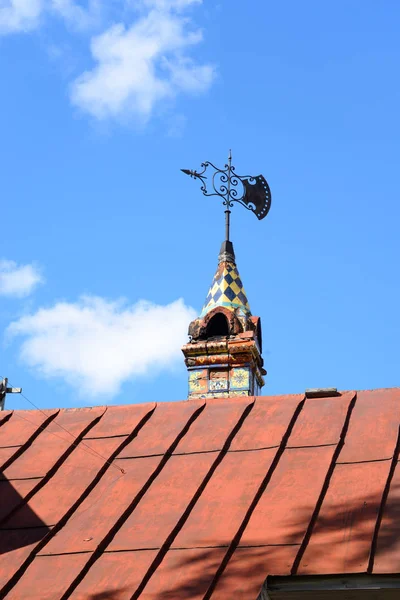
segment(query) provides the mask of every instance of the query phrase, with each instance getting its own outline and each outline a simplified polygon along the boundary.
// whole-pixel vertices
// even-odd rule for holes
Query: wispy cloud
[[[62,18],[66,23],[68,25],[77,30],[86,30],[96,25],[100,24],[102,11],[102,0],[88,0],[87,5],[84,7],[73,0],[50,0],[50,12]]]
[[[198,64],[188,53],[189,48],[199,43],[202,39],[202,31],[192,27],[188,18],[183,15],[183,10],[192,4],[191,0],[155,0],[144,3],[150,10],[128,27],[121,23],[112,26],[100,35],[93,38],[91,42],[91,53],[97,64],[93,69],[82,74],[73,84],[71,90],[71,99],[74,104],[97,119],[133,117],[146,122],[162,100],[171,99],[180,93],[197,94],[204,92],[209,88],[215,75],[213,66],[209,64]]]
[[[0,33],[3,34],[19,32],[26,32],[36,28],[39,24],[40,17],[42,13],[44,4],[42,0],[6,0],[0,3]]]
[[[113,7],[119,7],[119,15],[125,15],[125,19],[112,23],[110,15],[114,12],[104,0],[88,0],[83,4],[75,0],[0,0],[0,34],[7,34],[31,31],[39,27],[46,17],[56,16],[62,19],[70,30],[86,32],[93,62],[93,66],[75,78],[70,87],[70,101],[83,112],[98,120],[113,119],[125,121],[130,118],[145,124],[153,115],[159,106],[167,100],[170,106],[179,94],[191,95],[202,94],[209,89],[215,77],[215,67],[211,64],[202,62],[193,56],[195,47],[203,40],[203,33],[188,16],[188,11],[193,5],[200,4],[202,0],[115,0]],[[94,35],[89,33],[93,27],[103,32]]]
[[[38,267],[32,264],[20,265],[13,261],[5,260],[0,260],[0,295],[14,297],[24,297],[29,295],[39,283],[43,282],[43,278]]]
[[[129,306],[119,302],[111,302],[98,297],[83,297],[75,303],[60,302],[49,308],[43,308],[31,315],[22,317],[8,327],[8,335],[23,337],[20,354],[26,364],[44,376],[62,378],[82,394],[91,397],[105,396],[110,397],[117,395],[123,382],[148,374],[154,376],[163,370],[173,368],[181,359],[180,347],[186,341],[188,324],[194,317],[194,310],[184,304],[182,299],[165,306],[142,302]]]
[[[68,25],[79,30],[86,29],[95,23],[100,11],[101,5],[101,0],[89,0],[87,6],[84,7],[73,0],[0,0],[0,34],[8,34],[20,32],[29,32],[39,27],[42,22],[44,15],[55,16],[62,18]]]

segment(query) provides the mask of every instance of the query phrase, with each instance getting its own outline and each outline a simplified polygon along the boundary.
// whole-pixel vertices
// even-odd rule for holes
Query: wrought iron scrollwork
[[[205,196],[217,196],[222,198],[224,207],[229,211],[234,202],[238,202],[247,209],[251,211],[261,220],[268,214],[271,204],[271,192],[268,184],[266,180],[262,175],[254,176],[241,176],[236,174],[235,168],[231,163],[231,153],[228,162],[222,170],[209,161],[203,162],[201,165],[202,170],[198,171],[185,169],[181,169],[184,173],[192,177],[201,181],[201,190]],[[206,173],[211,176],[207,177]]]

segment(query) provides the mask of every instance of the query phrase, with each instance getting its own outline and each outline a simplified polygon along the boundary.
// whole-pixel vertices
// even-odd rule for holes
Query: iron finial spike
[[[196,179],[197,178],[201,180],[207,179],[208,178],[201,173],[199,173],[195,170],[184,169],[180,169],[182,172],[190,176],[191,177]]]
[[[229,148],[228,161],[228,169],[227,192],[226,196],[225,225],[225,241],[228,242],[230,241],[230,213],[231,215],[230,206],[231,185],[232,163],[232,152]]]

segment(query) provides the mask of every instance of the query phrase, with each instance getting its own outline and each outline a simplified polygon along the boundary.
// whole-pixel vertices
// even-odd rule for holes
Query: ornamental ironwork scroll
[[[205,196],[218,196],[223,200],[223,204],[229,212],[234,202],[238,202],[247,209],[253,212],[257,217],[260,220],[266,217],[271,207],[271,191],[267,181],[263,175],[251,176],[245,176],[237,175],[234,166],[232,166],[232,157],[230,152],[228,162],[223,169],[219,168],[209,161],[203,162],[200,171],[195,170],[181,169],[185,174],[201,181],[201,190]]]

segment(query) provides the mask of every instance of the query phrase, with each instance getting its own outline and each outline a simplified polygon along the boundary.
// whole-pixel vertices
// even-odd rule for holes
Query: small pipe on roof
[[[310,389],[306,389],[305,394],[306,398],[317,398],[332,397],[340,395],[337,390],[337,388],[312,388]]]

